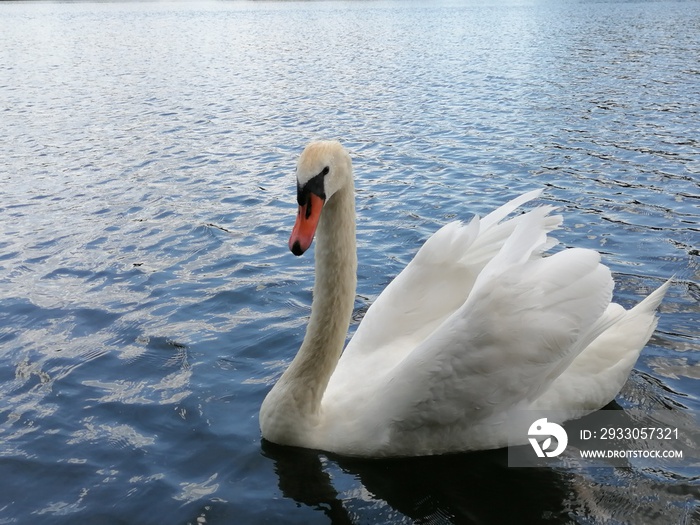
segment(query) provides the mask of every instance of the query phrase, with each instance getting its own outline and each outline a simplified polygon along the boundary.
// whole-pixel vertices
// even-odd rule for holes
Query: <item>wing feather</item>
[[[493,415],[531,402],[544,391],[584,345],[576,343],[595,336],[592,330],[610,302],[613,284],[609,270],[601,265],[597,251],[570,248],[547,258],[530,258],[542,244],[546,218],[542,214],[532,213],[522,221],[500,250],[479,275],[466,302],[392,370],[381,394],[383,412],[392,411],[391,418],[397,432],[438,426],[473,425]]]
[[[551,241],[545,234],[561,225],[561,216],[549,216],[554,208],[546,206],[503,222],[498,223],[521,205],[540,196],[541,190],[535,190],[520,196],[505,204],[482,219],[475,217],[467,224],[457,221],[445,225],[427,240],[410,263],[404,269],[386,288],[369,308],[340,360],[364,359],[366,355],[389,347],[397,349],[396,359],[402,358],[414,348],[463,304],[469,295],[477,277],[486,265],[500,250],[520,223],[531,213],[539,213],[545,222],[541,240],[548,239],[542,246],[544,250]],[[401,345],[393,344],[400,341]]]

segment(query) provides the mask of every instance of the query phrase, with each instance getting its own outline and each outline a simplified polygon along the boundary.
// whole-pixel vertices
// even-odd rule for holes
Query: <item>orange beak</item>
[[[308,198],[305,204],[299,206],[295,224],[292,231],[289,241],[289,247],[294,255],[299,256],[303,254],[310,246],[313,240],[318,224],[324,202],[322,198],[313,193],[309,193]]]

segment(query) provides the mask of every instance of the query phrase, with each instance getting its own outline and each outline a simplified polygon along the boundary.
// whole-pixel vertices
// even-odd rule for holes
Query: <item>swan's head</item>
[[[300,256],[311,246],[324,204],[331,199],[333,195],[348,184],[348,180],[352,177],[351,160],[346,150],[336,141],[317,141],[309,144],[301,154],[297,164],[297,201],[299,206],[296,221],[289,242],[289,248],[295,255]]]

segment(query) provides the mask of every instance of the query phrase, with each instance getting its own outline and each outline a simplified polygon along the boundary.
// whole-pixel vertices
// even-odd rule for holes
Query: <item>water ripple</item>
[[[617,277],[615,299],[628,306],[673,274],[678,279],[661,308],[661,323],[618,401],[629,406],[663,406],[698,414],[700,238],[700,81],[697,2],[604,2],[408,3],[1,3],[0,25],[0,216],[0,476],[14,482],[4,489],[1,523],[94,521],[142,523],[288,523],[446,521],[523,522],[529,517],[553,523],[635,518],[648,523],[697,516],[697,473],[632,469],[623,473],[510,472],[489,454],[373,467],[318,455],[261,449],[257,421],[258,405],[298,348],[308,319],[313,277],[311,258],[290,257],[285,243],[295,214],[293,166],[302,145],[311,138],[340,138],[352,153],[357,177],[359,283],[352,331],[374,299],[431,233],[446,221],[482,215],[521,191],[546,186],[543,201],[560,207],[567,221],[557,236],[563,244],[599,249]],[[515,521],[502,502],[507,497],[521,512]]]

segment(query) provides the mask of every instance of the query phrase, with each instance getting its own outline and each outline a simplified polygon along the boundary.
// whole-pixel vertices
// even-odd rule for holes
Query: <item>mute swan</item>
[[[313,299],[308,329],[297,355],[264,400],[260,412],[261,435],[271,442],[363,457],[419,456],[508,446],[507,420],[523,409],[562,410],[571,415],[598,410],[616,396],[657,324],[655,312],[669,285],[668,281],[629,312],[611,301],[613,279],[595,250],[567,249],[546,257],[542,253],[555,243],[547,234],[562,222],[550,206],[543,206],[506,220],[506,216],[539,195],[540,191],[530,192],[512,200],[481,219],[449,223],[432,235],[409,263],[369,308],[350,343],[342,353],[355,299],[357,258],[356,253],[354,187],[351,158],[338,141],[309,143],[299,158],[296,172],[298,215],[288,244],[294,255],[302,255],[317,237]]]

